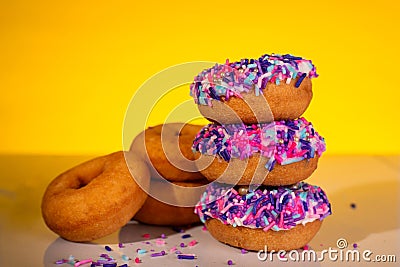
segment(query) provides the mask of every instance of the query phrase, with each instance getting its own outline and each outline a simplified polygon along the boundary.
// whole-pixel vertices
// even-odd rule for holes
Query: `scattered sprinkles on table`
[[[305,77],[312,78],[318,77],[315,67],[310,60],[305,59],[288,54],[283,55],[275,54],[266,54],[257,59],[243,59],[239,61],[230,63],[228,59],[225,64],[218,64],[208,69],[204,70],[195,77],[193,82],[190,87],[190,94],[194,99],[196,104],[207,105],[212,106],[211,100],[216,100],[220,101],[222,96],[227,100],[233,96],[240,98],[242,93],[246,93],[253,89],[258,96],[262,90],[266,88],[268,82],[278,85],[282,82],[289,84],[292,80],[297,79],[295,85],[296,88],[300,86]]]
[[[270,158],[265,167],[271,171],[276,163],[284,165],[315,157],[315,155],[320,156],[326,149],[325,140],[314,129],[312,123],[303,118],[295,120],[276,121],[271,123],[262,123],[249,125],[239,124],[231,124],[225,125],[209,124],[203,127],[194,140],[192,148],[194,152],[199,152],[206,155],[217,155],[229,162],[231,158],[238,158],[242,160],[250,157],[255,153],[259,153],[264,157]]]
[[[194,254],[178,254],[177,257],[177,259],[181,259],[192,260],[197,259],[197,256]]]
[[[98,266],[105,267],[126,267],[141,263],[148,260],[153,259],[158,261],[165,257],[174,258],[177,260],[195,260],[199,257],[194,253],[193,247],[200,243],[190,234],[186,234],[180,235],[179,239],[187,240],[187,245],[182,242],[177,242],[171,246],[167,247],[168,243],[164,240],[168,238],[166,234],[162,234],[157,239],[141,242],[141,247],[134,248],[131,246],[139,244],[131,243],[120,243],[113,245],[108,245],[100,246],[108,253],[101,253],[97,259],[91,258],[80,260],[71,255],[66,259],[59,259],[54,262],[55,265],[82,266],[89,266],[94,267]],[[149,239],[151,235],[147,233],[141,236],[144,239]],[[164,249],[155,251],[153,248],[159,247],[160,245],[165,247]],[[185,229],[179,229],[178,233],[184,233]],[[182,250],[176,249],[179,245]],[[128,264],[131,262],[136,264]],[[190,249],[190,254],[184,252],[189,252]]]
[[[146,233],[141,236],[146,239],[150,239],[150,234],[148,233]]]
[[[275,231],[291,229],[299,224],[305,224],[318,219],[321,220],[331,214],[331,207],[326,195],[320,187],[310,185],[304,182],[301,182],[295,185],[283,187],[265,188],[260,187],[254,191],[250,191],[245,195],[240,195],[237,190],[229,185],[216,183],[210,184],[195,207],[195,213],[198,214],[202,222],[212,218],[220,220],[222,223],[232,225],[233,227],[240,226],[251,228],[261,228],[265,231],[271,229]]]
[[[183,240],[184,239],[192,237],[190,234],[185,234],[181,236]]]

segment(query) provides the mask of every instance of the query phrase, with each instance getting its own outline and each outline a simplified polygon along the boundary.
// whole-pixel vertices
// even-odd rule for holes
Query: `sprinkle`
[[[157,257],[166,255],[166,253],[163,249],[163,251],[157,253],[153,253],[149,256],[153,257]]]
[[[298,88],[301,84],[303,80],[306,76],[308,74],[304,73],[298,78],[298,79],[295,84],[295,87]]]
[[[147,234],[143,234],[142,237],[146,239],[149,239],[150,238],[150,234],[146,233]]]
[[[352,209],[356,209],[356,204],[355,203],[351,203],[350,206]]]
[[[123,243],[119,243],[118,246],[120,248],[124,248],[125,247]]]
[[[249,252],[245,249],[241,249],[241,254],[247,254]]]
[[[164,246],[166,243],[166,241],[161,239],[157,239],[156,241],[156,245],[160,246]]]
[[[58,260],[54,263],[58,265],[63,264],[68,262],[68,260],[64,259],[60,259],[62,260]]]
[[[194,246],[199,243],[198,242],[197,240],[193,240],[187,244],[189,245],[187,246],[192,247]]]
[[[184,243],[180,243],[180,247],[185,247],[185,244]]]
[[[75,257],[72,255],[70,255],[68,259],[68,264],[69,262],[72,266],[75,262]]]
[[[177,257],[179,259],[185,259],[190,260],[197,259],[197,256],[193,254],[178,254]]]
[[[112,248],[111,247],[106,245],[105,248],[106,251],[112,251]]]
[[[137,252],[140,256],[141,255],[147,253],[147,250],[143,249],[138,249]]]
[[[119,267],[128,267],[128,265],[126,264],[121,264],[123,265],[119,265]]]
[[[234,264],[232,260],[228,260],[227,263],[227,264],[231,266],[231,265],[235,265]]]
[[[127,261],[131,260],[130,259],[129,257],[123,254],[122,256],[122,260]]]
[[[208,231],[206,226],[203,226],[202,229],[202,231]]]
[[[307,245],[306,245],[302,248],[305,250],[309,250],[309,246]]]
[[[168,238],[167,237],[164,233],[162,235],[161,233],[161,238],[164,239]]]
[[[172,227],[172,231],[173,230],[178,233],[182,233],[185,232],[184,229],[177,227]]]
[[[88,260],[83,260],[76,262],[75,261],[74,267],[76,267],[89,263],[93,262],[92,261],[92,259],[86,259]]]
[[[358,244],[356,243],[355,244],[354,242],[353,247],[355,250],[358,246]]]
[[[140,258],[137,257],[134,259],[135,263],[141,263],[141,262]]]
[[[184,239],[189,238],[192,236],[189,234],[184,234],[186,235],[182,235],[183,240]]]
[[[117,267],[117,263],[105,263],[104,262],[103,267]]]

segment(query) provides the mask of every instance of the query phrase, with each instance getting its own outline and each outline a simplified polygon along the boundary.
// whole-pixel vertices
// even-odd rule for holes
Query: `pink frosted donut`
[[[325,140],[314,129],[311,123],[303,118],[295,120],[277,121],[270,123],[263,123],[247,125],[241,124],[220,125],[216,124],[210,124],[203,127],[194,140],[192,148],[197,158],[196,164],[201,172],[208,180],[213,181],[217,179],[221,182],[244,185],[252,183],[253,177],[258,178],[253,183],[268,185],[286,185],[296,183],[309,177],[317,167],[318,159],[325,150]]]
[[[195,78],[190,88],[192,96],[200,112],[204,117],[222,124],[243,123],[247,124],[277,120],[295,119],[301,116],[308,107],[313,95],[311,79],[318,76],[312,61],[290,55],[266,54],[257,59],[243,59],[237,62],[227,62],[223,64],[218,64],[199,73]]]
[[[234,246],[250,250],[260,250],[267,246],[268,250],[289,250],[301,248],[309,242],[318,231],[323,219],[331,214],[331,206],[324,191],[320,187],[301,182],[295,185],[284,187],[261,187],[255,190],[249,190],[249,186],[237,186],[233,188],[231,185],[215,183],[209,185],[194,210],[199,216],[202,222],[206,223],[208,230],[213,237],[222,242]]]

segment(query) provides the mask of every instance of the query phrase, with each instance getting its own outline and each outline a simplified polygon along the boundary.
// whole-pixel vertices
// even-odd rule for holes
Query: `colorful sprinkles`
[[[254,90],[256,95],[259,95],[262,90],[266,88],[268,82],[278,85],[282,82],[288,84],[293,80],[297,79],[295,83],[296,88],[300,86],[305,77],[313,78],[318,77],[315,67],[310,60],[308,60],[288,54],[283,55],[275,54],[266,54],[257,59],[243,59],[239,61],[230,63],[228,59],[225,64],[217,64],[211,68],[204,70],[195,77],[193,82],[190,87],[190,94],[194,99],[196,104],[207,105],[211,106],[212,99],[220,101],[223,96],[227,101],[231,96],[241,97],[241,94]]]
[[[152,261],[162,262],[165,258],[180,260],[197,260],[198,256],[194,254],[195,248],[199,243],[192,235],[188,233],[177,236],[174,236],[169,239],[172,242],[171,246],[165,241],[168,237],[165,233],[154,239],[149,239],[150,235],[147,233],[141,236],[145,241],[133,243],[119,243],[111,245],[103,245],[99,246],[104,250],[97,258],[86,258],[80,260],[71,255],[67,258],[57,259],[53,263],[58,266],[65,266],[116,267],[122,267],[135,266],[138,264],[145,262]],[[188,243],[186,244],[181,242],[183,237]],[[180,229],[178,233],[184,233],[185,229]],[[157,248],[161,245],[163,249]],[[180,250],[176,249],[180,246]]]
[[[270,158],[266,166],[267,170],[272,170],[276,162],[282,165],[284,165],[315,157],[316,153],[319,157],[326,149],[325,140],[314,130],[313,125],[304,118],[300,118],[296,120],[277,121],[270,123],[262,123],[249,125],[239,124],[222,125],[214,124],[209,124],[202,128],[193,142],[192,150],[207,155],[217,155],[229,162],[231,158],[238,158],[242,160],[251,157],[254,153],[259,153],[264,157]]]
[[[226,224],[232,225],[233,227],[240,226],[251,228],[261,228],[266,231],[271,229],[275,231],[291,229],[298,224],[305,224],[318,219],[321,220],[331,214],[331,207],[326,195],[320,187],[310,185],[304,182],[301,182],[295,185],[284,187],[279,187],[259,188],[244,195],[240,195],[236,189],[231,186],[225,184],[213,183],[208,186],[195,208],[195,213],[198,214],[202,222],[212,218],[217,219]]]

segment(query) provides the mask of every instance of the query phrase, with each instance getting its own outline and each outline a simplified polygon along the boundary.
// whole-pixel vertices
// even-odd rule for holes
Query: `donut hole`
[[[84,187],[90,183],[91,182],[88,182],[80,178],[78,178],[78,182],[76,187],[72,189],[80,189]]]
[[[78,175],[76,180],[76,184],[73,187],[73,189],[77,189],[77,190],[81,189],[85,187],[89,184],[95,179],[101,175],[102,175],[105,169],[105,168],[104,164],[102,167],[94,170],[92,172],[85,175]]]

